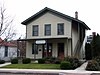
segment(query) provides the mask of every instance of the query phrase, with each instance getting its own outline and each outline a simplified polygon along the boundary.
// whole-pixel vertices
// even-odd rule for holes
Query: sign
[[[39,44],[45,44],[47,42],[44,40],[36,40],[36,42],[34,43]]]

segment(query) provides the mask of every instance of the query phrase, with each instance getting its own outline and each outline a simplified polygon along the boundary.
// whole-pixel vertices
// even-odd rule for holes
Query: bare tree
[[[0,37],[2,37],[2,36],[6,39],[10,39],[14,37],[15,35],[15,31],[12,26],[13,22],[14,19],[9,15],[8,17],[7,11],[4,5],[4,4],[5,3],[1,4],[0,9]]]

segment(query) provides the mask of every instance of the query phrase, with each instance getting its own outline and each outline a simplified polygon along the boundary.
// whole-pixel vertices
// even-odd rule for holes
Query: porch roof
[[[23,41],[36,40],[43,40],[56,39],[70,39],[72,38],[64,37],[61,37],[57,38],[39,38],[27,39],[19,39],[16,41]]]

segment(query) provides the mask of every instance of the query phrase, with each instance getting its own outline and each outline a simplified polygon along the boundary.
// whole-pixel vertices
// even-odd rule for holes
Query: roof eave
[[[82,23],[87,30],[91,30],[84,22]]]
[[[21,24],[26,25],[35,17],[47,10],[50,8],[45,7],[45,8],[41,10],[34,15],[33,15],[27,19],[22,22],[21,23]]]

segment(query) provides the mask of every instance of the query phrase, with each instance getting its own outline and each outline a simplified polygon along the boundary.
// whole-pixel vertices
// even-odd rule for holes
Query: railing
[[[87,39],[86,35],[85,37],[81,47],[80,51],[79,55],[80,53],[80,59],[84,59],[85,57],[85,44]]]
[[[75,49],[74,53],[75,51],[74,56],[80,59],[84,59],[85,57],[85,47],[86,39],[86,35],[82,43],[78,40],[76,45]]]
[[[79,40],[78,40],[75,47],[74,52],[74,56],[77,57],[78,57],[78,52],[80,48],[80,44]]]

